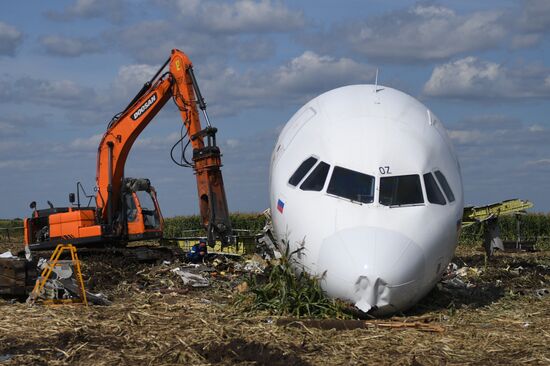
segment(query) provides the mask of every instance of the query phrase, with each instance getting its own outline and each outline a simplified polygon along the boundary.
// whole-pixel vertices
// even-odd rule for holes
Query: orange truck
[[[70,207],[55,207],[49,202],[50,207],[46,209],[36,209],[36,202],[31,202],[32,216],[24,221],[25,244],[32,250],[50,249],[61,243],[71,243],[78,246],[91,245],[111,245],[130,241],[161,238],[163,230],[163,219],[154,188],[148,179],[124,177],[124,168],[129,153],[137,137],[171,97],[179,110],[183,122],[182,137],[171,150],[187,139],[193,150],[191,160],[185,159],[185,148],[179,163],[172,157],[178,165],[192,168],[196,177],[201,218],[211,244],[218,238],[225,242],[231,233],[231,226],[221,170],[221,154],[216,142],[216,128],[211,126],[206,109],[206,105],[196,81],[192,64],[187,55],[181,51],[173,49],[170,56],[149,82],[145,83],[143,87],[123,111],[114,116],[101,140],[98,148],[95,197],[91,195],[86,207],[80,203],[81,184],[77,184],[77,200],[74,193],[69,194]],[[202,128],[199,116],[200,107],[207,126]],[[95,198],[95,208],[89,205]],[[168,65],[168,71],[163,72]]]

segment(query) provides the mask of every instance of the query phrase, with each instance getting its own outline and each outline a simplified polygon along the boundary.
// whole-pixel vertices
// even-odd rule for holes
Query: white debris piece
[[[466,277],[468,274],[469,267],[462,267],[457,270],[456,271],[456,275],[460,277]]]
[[[243,267],[244,271],[253,273],[258,274],[264,273],[263,272],[263,270],[258,262],[249,262]]]
[[[467,288],[468,286],[466,282],[465,282],[461,279],[457,277],[454,277],[454,278],[447,280],[441,282],[447,287],[453,289],[460,289]]]
[[[18,258],[12,254],[10,250],[9,250],[5,252],[1,254],[0,253],[0,258]]]
[[[259,274],[263,273],[266,268],[268,264],[267,262],[258,255],[254,253],[254,255],[251,259],[247,260],[243,269],[246,272],[254,273],[255,274]]]
[[[25,257],[27,261],[32,261],[32,254],[28,245],[25,245]]]
[[[185,285],[190,285],[193,287],[206,287],[210,285],[209,280],[198,274],[177,267],[171,270],[171,271],[179,276],[182,280]]]
[[[540,299],[546,296],[550,295],[550,290],[546,288],[543,288],[535,290],[535,295]]]

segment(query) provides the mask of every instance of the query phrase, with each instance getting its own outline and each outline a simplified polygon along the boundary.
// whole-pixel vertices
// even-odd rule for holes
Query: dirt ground
[[[336,326],[332,329],[303,319],[279,319],[266,313],[245,313],[233,305],[236,294],[235,286],[241,282],[244,275],[228,271],[224,275],[211,276],[211,287],[187,289],[170,269],[182,264],[143,264],[127,258],[97,255],[81,256],[88,290],[106,294],[114,303],[110,306],[28,306],[24,303],[7,299],[0,300],[0,365],[111,365],[230,364],[263,365],[376,364],[409,365],[550,364],[550,295],[541,289],[550,289],[550,251],[516,254],[500,254],[486,263],[481,250],[466,247],[458,249],[454,262],[461,274],[458,282],[440,285],[411,310],[382,321],[390,323],[421,322],[441,328],[441,333],[409,328],[387,328],[375,326],[350,330]]]

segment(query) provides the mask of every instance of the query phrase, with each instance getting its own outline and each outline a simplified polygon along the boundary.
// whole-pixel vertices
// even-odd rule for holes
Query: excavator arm
[[[200,210],[203,225],[207,230],[210,243],[218,236],[224,241],[231,232],[231,227],[221,171],[221,154],[216,142],[217,129],[211,126],[206,111],[206,107],[195,78],[191,61],[183,52],[173,49],[170,57],[151,80],[147,82],[125,110],[113,118],[99,145],[98,152],[96,182],[97,188],[96,203],[98,220],[103,226],[106,233],[115,233],[114,225],[118,215],[122,210],[122,195],[124,175],[124,169],[128,155],[137,137],[163,107],[171,97],[179,109],[186,132],[193,150],[192,166],[196,177]],[[200,122],[197,104],[203,112],[207,126],[203,129]],[[161,76],[161,73],[168,64],[170,69]]]

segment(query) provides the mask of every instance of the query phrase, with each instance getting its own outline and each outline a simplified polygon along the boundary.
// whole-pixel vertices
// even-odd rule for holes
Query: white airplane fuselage
[[[297,256],[298,264],[312,275],[322,277],[321,286],[329,296],[352,302],[361,310],[381,315],[407,309],[427,294],[440,278],[453,256],[457,243],[463,208],[463,191],[460,167],[451,142],[442,124],[432,112],[414,98],[392,88],[372,85],[354,85],[331,90],[311,100],[293,116],[282,130],[272,155],[270,174],[270,202],[275,234],[281,248],[289,244],[291,251],[304,247]]]

